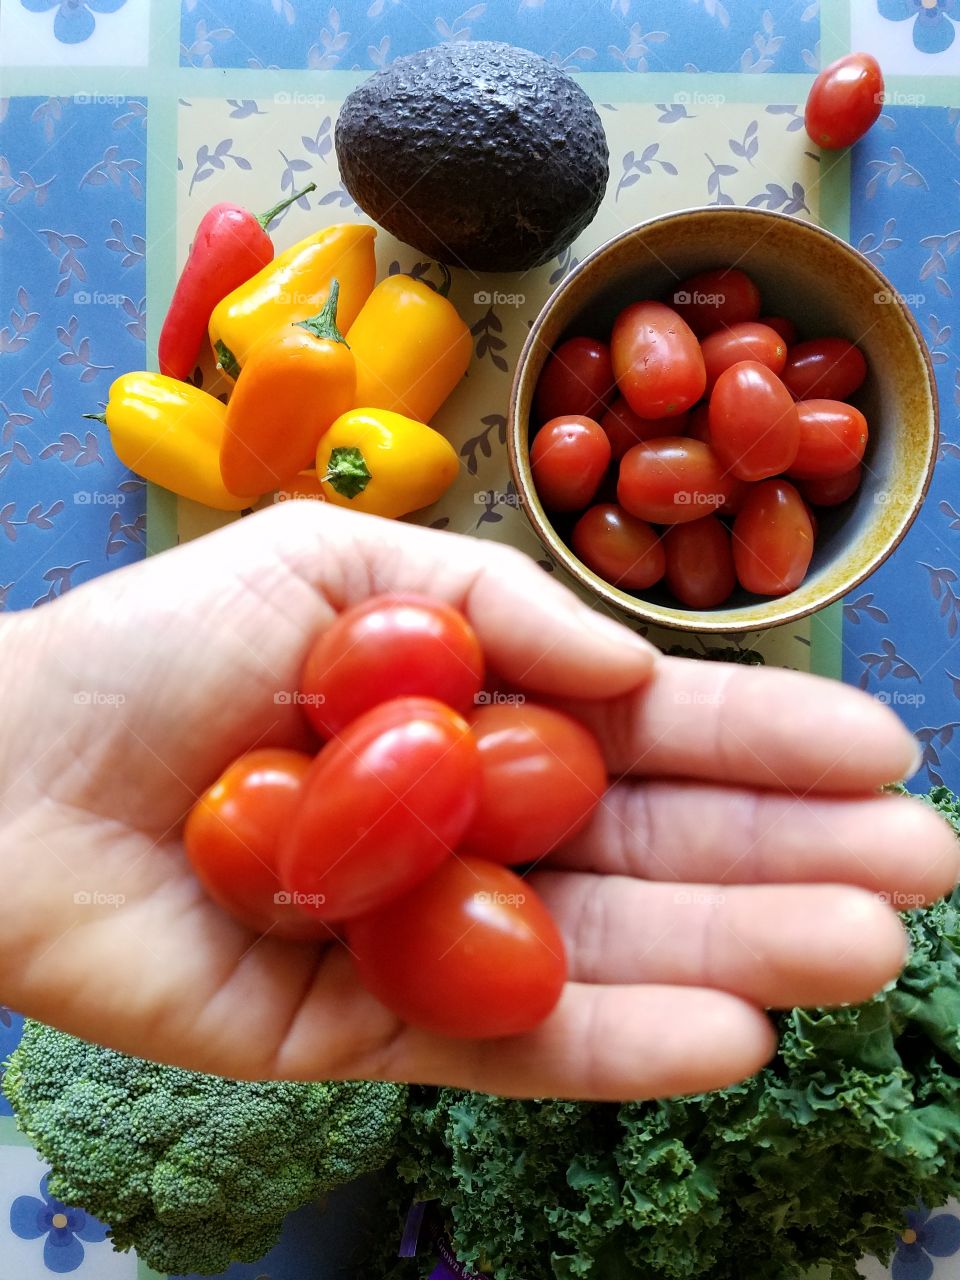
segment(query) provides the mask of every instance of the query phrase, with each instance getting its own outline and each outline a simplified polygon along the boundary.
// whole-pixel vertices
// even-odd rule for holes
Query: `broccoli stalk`
[[[144,1262],[163,1274],[218,1273],[234,1262],[255,1262],[276,1243],[285,1214],[334,1187],[383,1166],[390,1157],[405,1108],[406,1088],[388,1083],[325,1082],[321,1083],[236,1081],[156,1064],[96,1046],[39,1023],[27,1022],[20,1045],[12,1054],[3,1085],[22,1131],[51,1166],[50,1192],[65,1202],[81,1207],[110,1225],[115,1249],[135,1248]]]

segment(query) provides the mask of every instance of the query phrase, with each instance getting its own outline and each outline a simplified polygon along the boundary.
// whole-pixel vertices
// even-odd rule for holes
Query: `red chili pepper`
[[[220,301],[273,260],[275,250],[266,228],[277,215],[302,196],[316,189],[316,183],[311,183],[301,191],[292,194],[259,217],[232,203],[220,203],[212,207],[201,220],[187,260],[176,287],[159,339],[158,354],[160,373],[183,380],[188,379],[194,368],[206,336],[211,313]]]

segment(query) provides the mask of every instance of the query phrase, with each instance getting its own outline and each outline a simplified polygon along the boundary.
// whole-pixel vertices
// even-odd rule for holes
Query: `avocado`
[[[498,42],[454,42],[403,56],[359,86],[343,103],[335,130],[336,152],[344,185],[358,205],[386,230],[436,260],[480,271],[512,271],[540,265],[559,253],[594,218],[608,179],[608,148],[601,121],[588,96],[566,73],[530,51]]]

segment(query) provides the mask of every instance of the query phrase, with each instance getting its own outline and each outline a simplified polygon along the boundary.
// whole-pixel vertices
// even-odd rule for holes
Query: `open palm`
[[[498,1093],[626,1098],[713,1088],[753,1072],[774,1050],[766,1008],[861,999],[892,978],[903,958],[903,935],[891,905],[911,905],[949,889],[958,875],[957,846],[948,828],[918,802],[873,791],[912,768],[915,743],[891,713],[866,696],[809,676],[657,657],[630,633],[586,609],[529,560],[504,548],[302,502],[289,503],[83,587],[40,611],[2,619],[4,719],[0,723],[0,997],[26,1013],[130,1053],[238,1077],[375,1077],[449,1083]],[[570,954],[571,980],[554,1015],[536,1032],[502,1042],[451,1042],[404,1027],[359,986],[343,946],[299,946],[246,932],[207,900],[185,863],[180,830],[190,804],[234,757],[254,746],[306,746],[298,708],[275,702],[275,692],[293,688],[310,639],[347,605],[391,589],[423,591],[465,610],[498,677],[565,703],[598,731],[617,781],[589,829],[532,876],[560,923]]]

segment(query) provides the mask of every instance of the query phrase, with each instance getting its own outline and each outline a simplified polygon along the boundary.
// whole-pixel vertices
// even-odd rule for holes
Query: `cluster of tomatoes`
[[[477,637],[459,611],[426,598],[384,596],[347,610],[315,641],[307,657],[295,699],[323,744],[316,754],[282,749],[255,749],[236,760],[193,807],[185,825],[185,847],[194,870],[211,897],[249,929],[301,942],[342,940],[365,987],[404,1021],[438,1034],[476,1038],[517,1034],[538,1025],[558,1001],[567,974],[563,941],[542,900],[511,866],[533,864],[582,829],[607,787],[606,769],[597,740],[577,719],[514,694],[484,692],[484,659]]]
[[[796,589],[807,575],[818,525],[812,507],[840,505],[858,489],[869,428],[862,412],[847,401],[863,384],[868,368],[859,348],[839,336],[798,342],[794,324],[783,316],[762,318],[760,290],[742,270],[731,268],[701,273],[678,284],[667,302],[643,301],[627,306],[616,318],[609,343],[581,336],[563,341],[548,358],[537,386],[534,409],[540,425],[529,451],[534,484],[546,509],[562,517],[575,555],[604,580],[631,591],[647,590],[663,580],[676,599],[687,608],[708,609],[725,603],[737,586],[759,596],[780,596]]]

